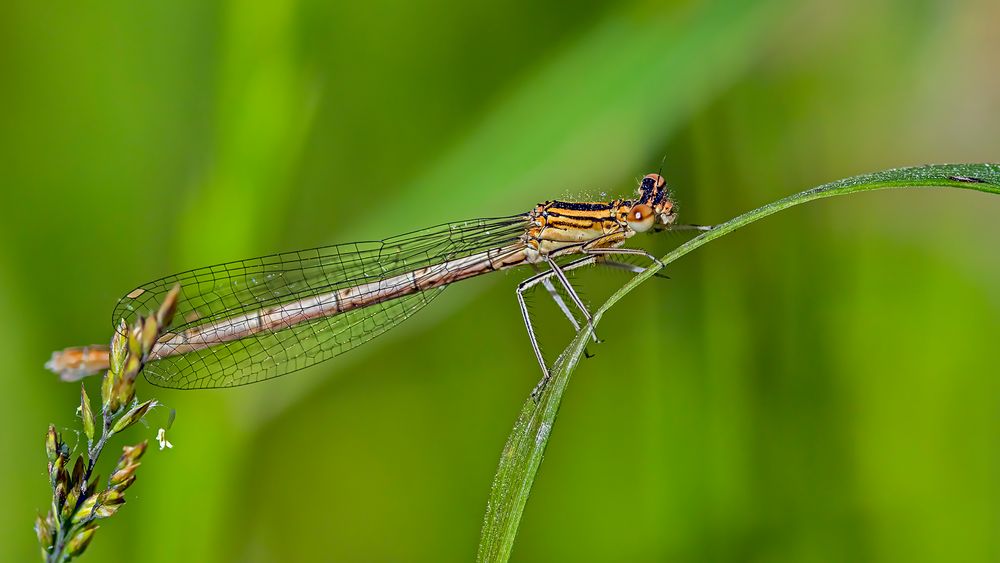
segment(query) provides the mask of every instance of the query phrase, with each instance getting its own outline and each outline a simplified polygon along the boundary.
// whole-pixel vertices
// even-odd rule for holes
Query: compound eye
[[[659,190],[665,187],[666,183],[663,177],[658,174],[652,173],[646,175],[643,179],[643,184],[650,183],[652,184],[652,186]]]
[[[631,229],[637,232],[644,232],[653,227],[654,221],[654,211],[649,205],[643,204],[637,204],[629,210],[626,222]]]

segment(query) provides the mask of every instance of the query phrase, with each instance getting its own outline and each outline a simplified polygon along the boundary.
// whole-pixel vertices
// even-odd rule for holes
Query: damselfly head
[[[669,197],[669,191],[662,176],[654,173],[646,175],[641,181],[638,188],[639,199],[631,208],[628,213],[627,222],[630,228],[638,232],[645,232],[651,229],[660,230],[667,228],[674,222],[675,218],[674,206]]]

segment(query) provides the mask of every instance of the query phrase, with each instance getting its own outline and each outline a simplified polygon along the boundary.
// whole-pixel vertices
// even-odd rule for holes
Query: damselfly
[[[231,262],[175,274],[140,286],[119,300],[112,317],[116,326],[154,310],[170,289],[179,284],[181,293],[172,331],[158,339],[143,373],[155,385],[183,389],[232,387],[277,377],[337,356],[386,332],[422,308],[451,283],[490,272],[531,265],[537,272],[518,285],[516,295],[532,348],[544,375],[536,392],[549,380],[549,369],[540,350],[524,297],[526,290],[542,283],[577,330],[580,324],[555,287],[557,281],[587,324],[592,322],[591,314],[569,281],[566,272],[590,264],[605,263],[641,272],[643,267],[613,260],[614,255],[637,255],[658,264],[656,257],[643,250],[621,246],[636,233],[671,229],[677,216],[667,186],[660,174],[649,174],[639,182],[637,198],[600,202],[546,201],[525,214],[448,223],[382,240],[334,245]],[[58,352],[46,367],[70,376],[107,369],[107,348],[91,346]]]

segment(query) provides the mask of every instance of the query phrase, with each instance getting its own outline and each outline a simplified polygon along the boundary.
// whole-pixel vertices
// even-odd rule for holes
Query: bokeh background
[[[179,270],[271,252],[384,236],[446,221],[519,212],[544,199],[628,195],[636,179],[663,166],[686,221],[710,224],[796,191],[853,174],[906,165],[1000,160],[1000,6],[994,0],[846,2],[811,0],[538,3],[374,0],[369,2],[16,2],[5,3],[0,20],[0,357],[3,361],[0,401],[0,561],[31,561],[38,556],[31,521],[48,501],[42,434],[51,421],[71,436],[80,389],[57,381],[41,368],[54,348],[108,341],[114,300],[142,282]],[[1000,561],[1000,197],[958,191],[916,190],[865,194],[798,207],[718,241],[670,266],[671,281],[651,280],[604,318],[601,343],[575,374],[523,520],[515,561]],[[513,298],[518,272],[471,280],[449,290],[411,321],[359,350],[283,379],[233,390],[181,392],[139,387],[177,410],[170,452],[149,451],[127,506],[98,532],[86,561],[468,561],[474,556],[489,486],[507,433],[538,375]],[[532,301],[554,358],[571,335],[540,293]],[[618,273],[586,272],[577,279],[594,300],[625,280]],[[685,238],[675,235],[636,240],[660,256]],[[153,437],[155,426],[131,430],[129,442]]]

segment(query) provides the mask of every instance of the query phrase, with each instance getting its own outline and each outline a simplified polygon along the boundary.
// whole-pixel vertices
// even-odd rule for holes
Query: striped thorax
[[[638,190],[638,198],[634,200],[619,199],[609,202],[570,202],[554,200],[539,204],[529,214],[530,225],[522,241],[527,245],[526,258],[529,263],[537,263],[552,257],[583,252],[592,248],[616,248],[638,232],[666,229],[675,221],[674,207],[664,180],[659,174],[648,174],[641,181]]]

